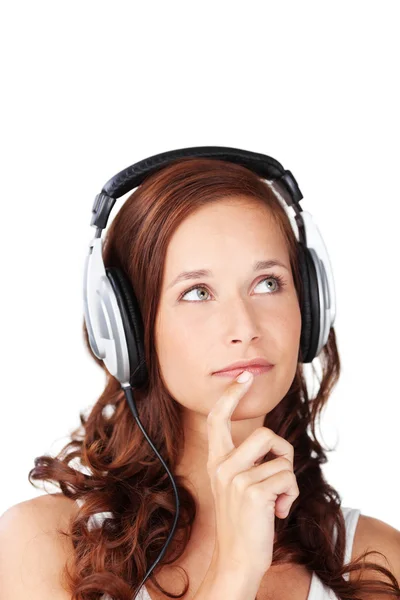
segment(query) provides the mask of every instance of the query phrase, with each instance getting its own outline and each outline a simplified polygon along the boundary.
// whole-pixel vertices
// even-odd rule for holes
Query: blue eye
[[[271,274],[258,282],[257,285],[266,281],[270,279],[275,279],[278,284],[278,289],[274,291],[270,292],[270,294],[275,294],[279,293],[282,289],[284,287],[285,283],[282,277],[278,275]],[[199,284],[194,286],[193,286],[187,290],[182,293],[178,299],[178,301],[182,300],[189,292],[199,289],[205,289],[209,293],[207,287],[203,284]],[[185,302],[198,302],[195,300],[185,300]]]

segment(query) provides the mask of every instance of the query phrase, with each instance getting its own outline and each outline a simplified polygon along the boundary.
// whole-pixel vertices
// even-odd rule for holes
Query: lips
[[[228,377],[232,378],[232,377],[236,378],[239,374],[246,370],[250,371],[255,377],[262,374],[267,373],[273,368],[273,365],[267,367],[265,366],[247,366],[245,370],[242,366],[242,368],[238,368],[231,370],[225,370],[213,373],[213,376],[218,377]]]
[[[238,370],[245,370],[249,368],[266,367],[270,367],[274,366],[265,359],[261,357],[258,357],[253,359],[245,361],[237,361],[213,373],[214,374],[226,372],[232,372]]]

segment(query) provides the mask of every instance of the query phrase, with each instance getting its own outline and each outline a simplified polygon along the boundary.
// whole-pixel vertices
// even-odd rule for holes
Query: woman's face
[[[219,377],[211,374],[237,360],[263,357],[275,366],[269,372],[256,376],[249,391],[239,403],[232,416],[232,421],[255,419],[261,425],[266,414],[276,406],[289,390],[296,372],[301,330],[301,314],[290,267],[289,256],[282,234],[271,218],[267,208],[256,201],[239,198],[224,200],[202,207],[184,221],[175,232],[168,246],[155,332],[156,349],[164,382],[169,392],[184,409],[185,416],[195,429],[204,422],[216,402],[233,378]],[[202,269],[211,270],[211,275],[174,282],[181,272]],[[254,271],[256,261],[277,260],[284,265]],[[283,277],[282,288],[273,275]]]

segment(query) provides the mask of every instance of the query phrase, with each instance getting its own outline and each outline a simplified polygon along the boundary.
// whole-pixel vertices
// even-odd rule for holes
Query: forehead
[[[289,262],[287,245],[281,231],[271,214],[269,208],[260,202],[243,199],[229,199],[211,203],[200,208],[186,218],[178,227],[171,238],[167,250],[165,265],[166,279],[177,274],[178,270],[202,268],[218,269],[226,267],[227,263],[232,266],[248,265],[249,261],[276,258]]]

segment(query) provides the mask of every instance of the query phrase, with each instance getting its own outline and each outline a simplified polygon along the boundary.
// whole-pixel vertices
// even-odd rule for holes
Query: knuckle
[[[248,485],[248,477],[246,476],[246,472],[240,472],[233,478],[232,483],[232,484],[239,493],[243,493],[246,488]]]
[[[284,457],[280,457],[279,459],[281,463],[282,463],[286,471],[290,466],[290,471],[293,472],[293,468],[292,463],[289,458]]]
[[[288,444],[288,445],[290,452],[292,462],[293,462],[294,456],[294,447],[291,443],[287,442]]]
[[[288,470],[284,470],[285,476],[289,481],[289,483],[294,483],[294,487],[296,491],[295,493],[295,497],[298,497],[300,494],[299,486],[298,485],[297,478],[292,469]]]
[[[261,440],[269,441],[273,436],[281,437],[270,429],[264,426],[260,426],[254,431],[254,435],[258,438],[259,436]],[[293,464],[294,452],[294,446],[284,438],[281,438],[285,443],[287,447],[290,458]]]
[[[264,426],[259,426],[255,431],[255,435],[261,439],[270,439],[270,438],[273,433],[270,429]]]
[[[294,475],[293,471],[290,469],[285,469],[281,471],[282,476],[286,481],[286,479],[291,481],[293,479]]]
[[[261,495],[261,491],[258,486],[253,484],[253,485],[248,486],[245,491],[249,499],[252,503],[257,503],[260,501]]]
[[[274,434],[270,429],[263,426],[261,426],[254,430],[252,434],[251,434],[253,438],[256,442],[259,447],[262,448],[267,445],[269,445],[269,443]]]

